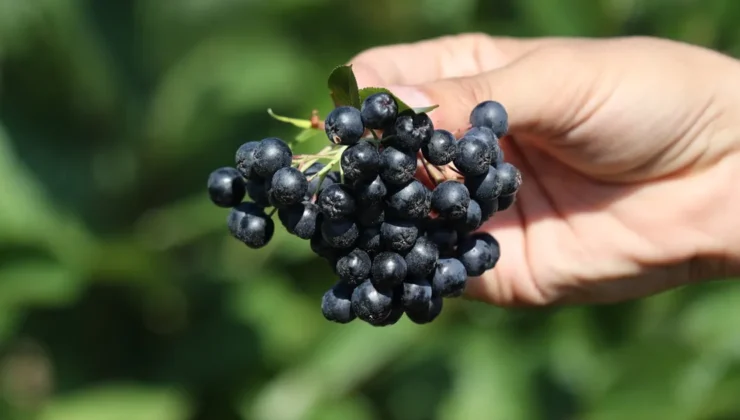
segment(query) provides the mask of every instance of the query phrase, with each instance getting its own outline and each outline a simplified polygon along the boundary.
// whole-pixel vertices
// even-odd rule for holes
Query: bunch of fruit
[[[208,193],[215,205],[231,209],[227,219],[228,229],[234,237],[253,249],[264,247],[273,237],[275,229],[274,213],[288,233],[308,241],[313,252],[328,261],[337,277],[336,283],[323,295],[321,307],[324,318],[339,323],[347,323],[357,318],[375,326],[395,325],[404,315],[417,324],[430,323],[441,313],[444,298],[459,297],[464,291],[468,278],[482,275],[495,266],[500,256],[499,244],[490,234],[477,231],[494,214],[511,206],[522,183],[520,171],[505,160],[499,141],[508,131],[508,116],[504,107],[496,101],[484,101],[471,109],[470,126],[457,136],[445,129],[435,129],[427,112],[435,108],[411,109],[387,90],[375,88],[358,91],[350,70],[349,92],[332,92],[336,106],[323,121],[312,120],[307,130],[324,129],[331,144],[316,154],[295,155],[289,144],[275,137],[245,143],[236,150],[235,166],[216,169],[208,178]],[[353,96],[362,100],[341,100]]]

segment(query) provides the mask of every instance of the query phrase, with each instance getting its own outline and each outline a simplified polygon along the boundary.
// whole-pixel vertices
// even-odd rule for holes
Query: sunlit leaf
[[[327,82],[333,102],[336,107],[343,106],[351,106],[359,109],[361,104],[358,86],[351,65],[343,65],[335,68],[330,75]]]

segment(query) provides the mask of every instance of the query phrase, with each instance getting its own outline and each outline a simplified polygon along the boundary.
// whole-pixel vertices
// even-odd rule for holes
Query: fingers
[[[587,54],[582,53],[582,48],[564,44],[552,44],[545,48],[532,50],[506,66],[475,75],[437,80],[413,86],[405,85],[387,86],[391,91],[413,107],[437,104],[439,108],[430,113],[436,127],[455,130],[467,127],[470,113],[474,106],[485,100],[495,100],[503,104],[509,115],[509,131],[513,134],[525,132],[532,134],[543,133],[552,138],[569,131],[581,122],[590,109],[597,105],[593,93],[598,86],[595,82],[599,72]]]
[[[359,54],[350,60],[360,87],[396,85],[411,85],[427,83],[435,80],[471,76],[501,67],[534,49],[546,45],[562,42],[560,38],[543,38],[521,39],[502,37],[494,37],[478,33],[442,37],[418,42],[373,48]]]

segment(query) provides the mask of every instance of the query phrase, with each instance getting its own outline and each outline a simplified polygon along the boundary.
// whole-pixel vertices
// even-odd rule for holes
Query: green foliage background
[[[740,0],[103,0],[0,0],[0,397],[0,420],[306,420],[559,419],[607,420],[636,419],[740,419],[740,286],[731,282],[701,285],[622,305],[545,310],[505,310],[471,302],[456,302],[433,324],[420,329],[404,320],[393,328],[375,329],[359,323],[341,327],[324,321],[319,312],[320,295],[333,282],[330,270],[310,253],[307,245],[280,232],[266,249],[254,253],[230,238],[225,230],[226,211],[212,207],[205,194],[205,179],[212,168],[230,164],[235,148],[244,141],[274,135],[289,137],[297,131],[268,117],[267,107],[282,115],[308,115],[314,106],[325,112],[332,106],[324,82],[331,69],[367,47],[466,31],[513,35],[588,35],[647,34],[678,38],[740,55]],[[317,138],[300,147],[315,148],[327,140]]]

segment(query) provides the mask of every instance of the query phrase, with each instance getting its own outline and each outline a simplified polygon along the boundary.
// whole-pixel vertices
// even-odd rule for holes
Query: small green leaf
[[[334,103],[335,107],[344,106],[351,106],[359,109],[361,105],[361,101],[358,86],[353,72],[350,65],[344,65],[335,68],[330,75],[328,79],[328,85],[332,99]]]
[[[299,128],[307,129],[312,127],[312,122],[309,120],[299,119],[276,115],[271,109],[266,110],[270,116],[279,121],[291,124]]]
[[[398,111],[400,112],[405,111],[410,109],[417,113],[421,113],[430,112],[438,107],[438,105],[432,105],[424,107],[413,108],[408,105],[395,95],[386,88],[372,87],[368,87],[359,90],[359,100],[361,104],[367,97],[377,93],[387,93],[391,95],[396,101],[398,105]]]

